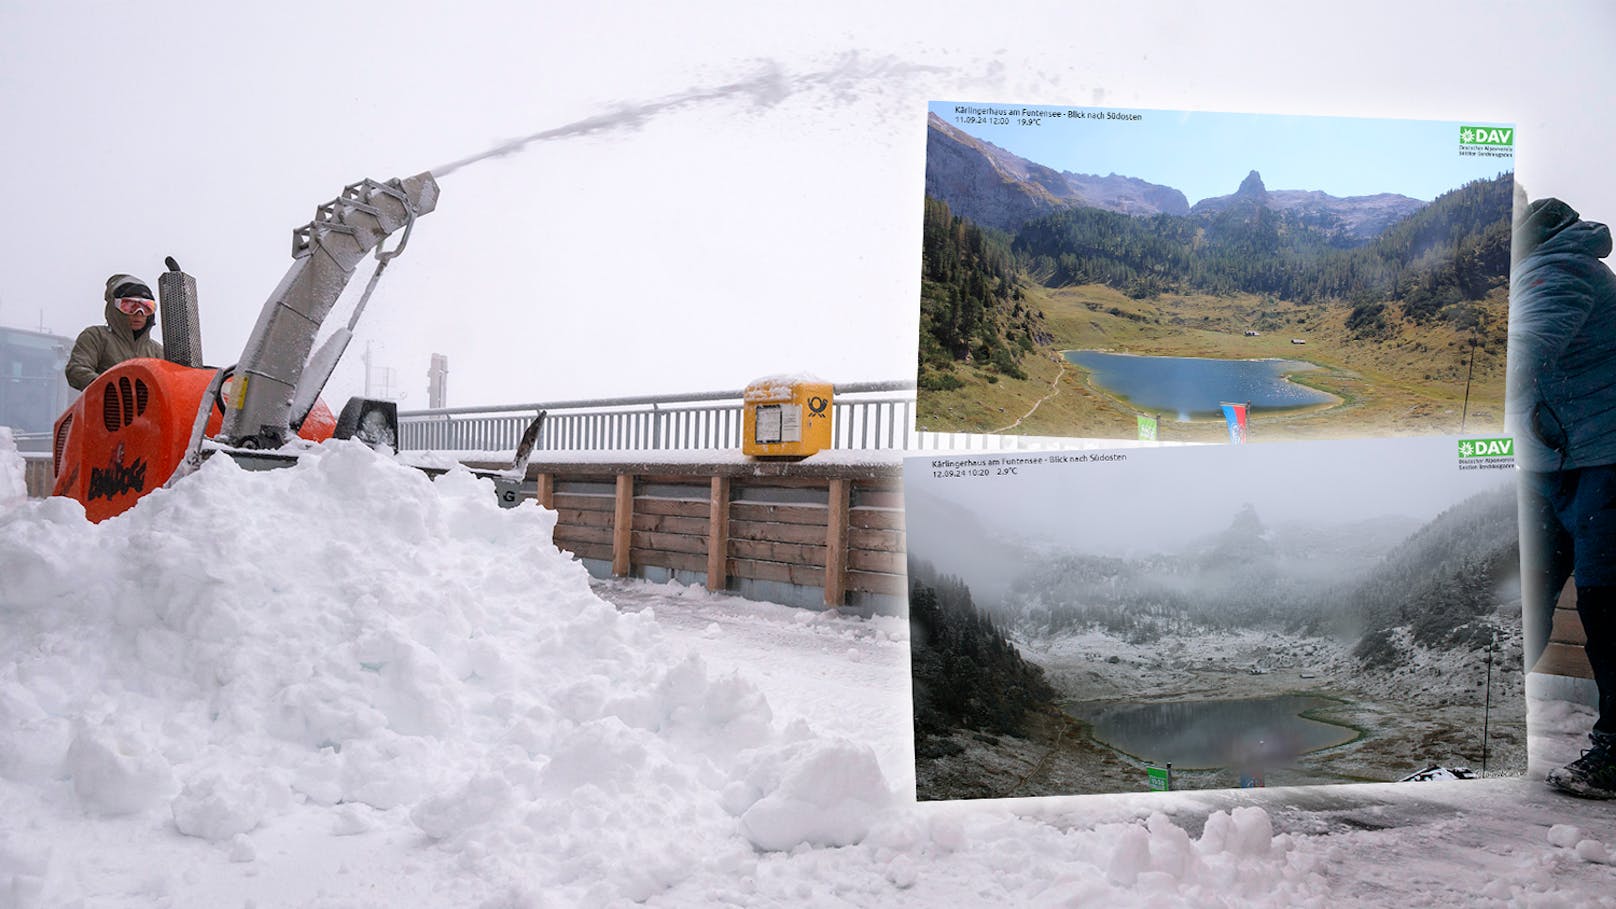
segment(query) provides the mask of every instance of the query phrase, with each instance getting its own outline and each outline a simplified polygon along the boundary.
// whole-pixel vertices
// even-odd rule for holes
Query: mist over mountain
[[[1271,629],[1340,637],[1356,644],[1355,655],[1371,666],[1399,661],[1396,641],[1406,638],[1424,647],[1466,646],[1487,638],[1490,614],[1500,605],[1499,588],[1514,575],[1518,550],[1513,485],[1503,483],[1498,489],[1475,495],[1423,522],[1395,515],[1338,526],[1323,522],[1269,527],[1250,504],[1237,511],[1226,526],[1174,551],[1135,557],[1103,556],[1070,551],[1023,563],[1029,568],[1015,580],[996,614],[1022,637],[1041,640],[1096,628],[1136,644],[1204,630]]]
[[[1351,611],[1329,618],[1334,628],[1361,635],[1355,654],[1369,664],[1397,662],[1397,630],[1406,630],[1413,645],[1429,647],[1478,646],[1487,642],[1492,630],[1487,618],[1501,597],[1519,604],[1519,533],[1515,485],[1506,484],[1491,492],[1478,494],[1450,508],[1415,532],[1365,575],[1335,597],[1351,605]]]
[[[1010,590],[1015,579],[1025,571],[1029,552],[1025,545],[990,529],[970,510],[910,484],[905,491],[905,523],[908,552],[915,558],[931,564],[969,585],[977,606],[994,611]]]

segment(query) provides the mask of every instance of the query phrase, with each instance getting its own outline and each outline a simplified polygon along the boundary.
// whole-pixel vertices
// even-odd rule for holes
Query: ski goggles
[[[127,315],[132,315],[139,312],[149,316],[155,312],[156,302],[152,300],[138,297],[122,297],[115,300],[115,305],[118,310]]]

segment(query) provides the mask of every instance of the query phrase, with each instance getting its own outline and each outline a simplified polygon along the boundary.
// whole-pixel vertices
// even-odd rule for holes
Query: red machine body
[[[190,368],[163,360],[142,358],[126,361],[97,377],[55,424],[53,437],[54,495],[72,497],[84,505],[88,519],[96,522],[121,513],[150,491],[163,485],[187,455],[193,428],[203,397],[218,370]],[[317,402],[297,432],[302,439],[317,442],[331,438],[337,422],[324,402]],[[219,431],[224,413],[216,405],[205,429],[209,438]]]

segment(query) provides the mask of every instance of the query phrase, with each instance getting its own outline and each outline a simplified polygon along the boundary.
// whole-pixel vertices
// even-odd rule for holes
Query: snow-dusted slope
[[[434,483],[357,445],[340,445],[294,469],[250,474],[221,459],[119,518],[91,526],[73,502],[0,500],[0,907],[113,906],[569,906],[648,902],[659,905],[1324,905],[1386,897],[1458,904],[1484,897],[1595,905],[1615,891],[1604,851],[1616,841],[1605,806],[1560,800],[1521,780],[1320,793],[1208,794],[930,805],[910,801],[905,628],[896,620],[837,617],[636,583],[605,586],[622,610],[596,596],[582,568],[550,544],[551,515],[531,505],[502,512],[486,484],[459,473]],[[1405,857],[1415,875],[1386,875],[1386,861],[1405,847],[1428,853]],[[1560,752],[1585,715],[1561,715]],[[17,457],[0,441],[0,478]]]

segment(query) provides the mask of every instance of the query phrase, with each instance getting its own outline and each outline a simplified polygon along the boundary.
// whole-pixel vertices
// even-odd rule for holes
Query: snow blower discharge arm
[[[299,445],[352,436],[375,446],[397,447],[398,425],[395,402],[353,398],[336,418],[318,397],[353,336],[357,322],[388,263],[404,249],[417,218],[434,210],[439,188],[430,172],[411,177],[381,182],[367,179],[347,186],[339,197],[318,207],[314,220],[294,231],[291,267],[266,301],[237,365],[218,370],[202,367],[194,281],[171,258],[160,282],[167,360],[129,360],[100,375],[57,422],[54,436],[55,494],[79,498],[93,521],[121,512],[152,487],[171,484],[196,469],[206,457],[222,452],[247,468],[272,468],[296,463]],[[374,251],[378,264],[350,319],[311,354],[316,336],[365,256]],[[502,505],[520,502],[520,487],[545,415],[541,412],[528,426],[513,462],[507,469],[472,472],[494,479]],[[395,233],[400,238],[392,250],[382,246]],[[443,469],[422,468],[432,476]]]

